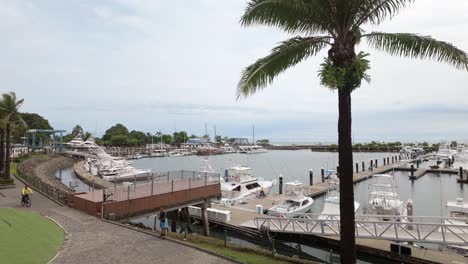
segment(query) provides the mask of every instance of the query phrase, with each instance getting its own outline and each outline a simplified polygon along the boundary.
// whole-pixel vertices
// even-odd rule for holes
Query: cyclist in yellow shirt
[[[22,199],[22,203],[25,203],[27,198],[29,198],[29,195],[33,193],[32,189],[27,185],[25,185],[23,189],[21,191]]]

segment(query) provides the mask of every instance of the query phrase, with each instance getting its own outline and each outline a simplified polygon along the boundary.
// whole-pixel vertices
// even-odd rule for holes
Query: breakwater
[[[338,145],[268,145],[267,148],[271,150],[296,150],[309,149],[315,152],[338,152]],[[353,152],[392,152],[396,153],[401,151],[401,147],[397,147],[375,146],[364,146],[362,147],[353,147]]]
[[[68,200],[68,194],[71,193],[71,189],[54,176],[56,171],[70,166],[75,163],[75,159],[55,154],[49,155],[34,155],[20,163],[17,170],[18,174],[17,177],[31,186],[38,191],[61,204],[67,204]]]

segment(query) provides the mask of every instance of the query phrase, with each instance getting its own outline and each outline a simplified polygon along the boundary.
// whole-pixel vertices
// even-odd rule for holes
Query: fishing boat
[[[448,219],[444,221],[444,224],[457,225],[463,227],[451,227],[451,231],[458,234],[466,234],[468,231],[468,203],[464,202],[464,198],[458,198],[454,201],[447,201],[446,205],[449,212],[449,217],[457,219]],[[451,249],[455,251],[459,254],[466,256],[468,256],[468,247],[464,246],[454,245],[447,245],[447,248]]]
[[[302,183],[298,181],[285,183],[285,197],[283,201],[279,204],[272,207],[268,210],[268,214],[272,216],[281,217],[285,217],[285,218],[298,216],[299,214],[306,213],[310,211],[313,205],[313,198],[303,195]]]
[[[268,195],[273,186],[276,184],[276,180],[270,181],[265,180],[260,177],[254,177],[251,173],[251,168],[246,166],[235,166],[227,169],[225,171],[223,179],[221,182],[221,186],[222,196],[225,199],[229,199],[231,203],[241,202],[245,199],[258,196],[260,195],[260,191],[263,190],[264,194]]]
[[[330,188],[324,200],[324,205],[321,213],[317,219],[324,220],[332,218],[340,219],[340,201],[339,184],[339,180],[335,172],[328,175],[327,181],[330,186]],[[355,212],[359,209],[360,205],[357,201],[354,201],[354,210]],[[334,172],[332,169],[328,171]]]
[[[392,175],[384,174],[377,174],[373,176],[372,180],[369,184],[368,205],[364,210],[364,214],[376,215],[397,216],[407,216],[406,208],[404,202],[399,199],[398,191],[398,187]],[[384,218],[381,220],[392,220]]]

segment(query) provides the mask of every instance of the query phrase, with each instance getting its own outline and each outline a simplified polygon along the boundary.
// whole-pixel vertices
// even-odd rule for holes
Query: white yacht
[[[165,149],[156,149],[152,150],[152,151],[150,155],[152,157],[164,157],[168,154],[167,153]]]
[[[287,218],[290,217],[294,217],[300,214],[309,212],[311,210],[313,203],[313,198],[303,195],[302,183],[298,181],[285,183],[285,197],[283,201],[279,204],[272,207],[268,210],[268,214],[272,216],[283,217]]]
[[[175,149],[171,151],[168,154],[169,157],[178,157],[192,155],[192,152],[187,149]]]
[[[405,216],[407,215],[405,203],[399,199],[398,188],[392,175],[384,174],[377,174],[373,176],[372,180],[369,184],[369,196],[367,208],[363,209],[365,214],[378,215]],[[388,219],[382,219],[385,220],[390,220]]]
[[[237,201],[241,201],[246,198],[258,196],[263,188],[264,194],[269,194],[272,187],[276,184],[276,180],[270,181],[263,180],[263,178],[251,176],[251,168],[246,166],[237,166],[235,167],[231,167],[225,170],[225,172],[221,185],[222,196],[224,199],[228,199],[235,203]]]
[[[269,151],[261,146],[256,145],[252,145],[250,146],[239,146],[239,152],[241,153],[250,154],[254,154],[265,153]]]
[[[84,164],[84,168],[92,174],[101,177],[105,180],[113,181],[114,180],[120,181],[128,179],[140,178],[148,176],[152,173],[148,170],[137,169],[129,165],[128,161],[122,158],[117,157],[113,157],[107,153],[105,151],[101,146],[93,150],[94,156],[88,156]]]
[[[449,217],[458,219],[449,219],[445,220],[445,224],[448,224],[462,226],[464,227],[451,227],[451,231],[455,233],[464,234],[468,233],[468,203],[464,202],[463,198],[458,198],[454,201],[447,201],[446,205],[449,212]],[[464,246],[452,245],[447,245],[447,247],[456,251],[456,252],[465,256],[468,256],[468,247]]]
[[[324,200],[324,206],[320,215],[317,219],[324,220],[328,219],[331,217],[339,219],[340,211],[340,201],[339,184],[339,180],[336,174],[331,173],[328,177],[327,181],[331,186]],[[354,210],[355,212],[359,209],[360,205],[357,201],[354,201]]]
[[[447,201],[446,205],[449,211],[449,217],[460,218],[465,218],[466,220],[465,224],[468,224],[468,203],[465,203],[463,198],[458,198],[454,201]]]

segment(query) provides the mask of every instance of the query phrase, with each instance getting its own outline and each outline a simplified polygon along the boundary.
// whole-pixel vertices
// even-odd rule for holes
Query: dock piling
[[[390,163],[389,161],[390,161],[389,157],[387,157],[387,165],[391,164]]]
[[[394,162],[394,156],[392,156],[391,159],[392,165]]]
[[[378,159],[375,159],[375,168],[379,167],[378,166]]]
[[[359,164],[360,163],[356,162],[356,173],[359,173]]]
[[[322,183],[325,182],[325,175],[324,170],[322,167],[321,172]]]
[[[412,200],[409,200],[407,203],[407,210],[408,222],[412,223],[413,221],[413,204]],[[409,230],[413,230],[413,226],[412,225],[408,225],[407,228]],[[413,242],[408,242],[409,245],[413,245]]]
[[[464,180],[463,169],[463,167],[459,167],[459,173],[461,182],[462,181]]]
[[[386,160],[387,159],[383,158],[383,165],[386,166]]]
[[[370,160],[370,170],[372,170],[374,166],[373,165],[373,160]]]
[[[312,168],[309,172],[309,174],[310,186],[313,186],[313,172]]]
[[[365,163],[366,162],[362,161],[362,172],[366,171],[365,170]]]
[[[411,164],[411,178],[414,178],[414,166],[415,165]]]
[[[207,202],[203,202],[201,207],[203,230],[203,235],[205,236],[209,236],[209,225],[207,211]]]
[[[279,178],[279,194],[282,194],[283,192],[283,178],[281,175]]]

